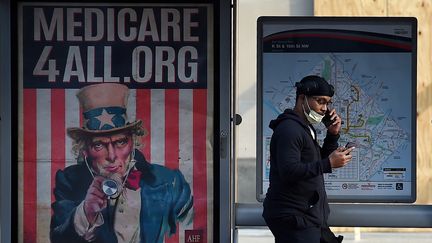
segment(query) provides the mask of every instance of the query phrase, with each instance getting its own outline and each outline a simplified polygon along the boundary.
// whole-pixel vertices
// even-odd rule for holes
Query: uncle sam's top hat
[[[114,83],[101,83],[84,87],[79,90],[76,95],[83,111],[83,127],[75,127],[67,128],[67,132],[68,136],[75,140],[85,137],[92,136],[98,136],[131,130],[142,130],[142,121],[138,120],[133,122],[128,122],[126,111],[127,102],[129,93],[128,87],[122,84]]]

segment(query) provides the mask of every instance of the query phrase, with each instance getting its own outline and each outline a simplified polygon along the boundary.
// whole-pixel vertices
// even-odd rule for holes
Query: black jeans
[[[268,226],[275,238],[275,243],[320,243],[321,230],[320,227],[304,227],[304,225],[300,225],[294,216],[290,216],[292,217],[265,219]]]

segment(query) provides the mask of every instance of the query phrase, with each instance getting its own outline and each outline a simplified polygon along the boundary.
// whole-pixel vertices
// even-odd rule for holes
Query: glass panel
[[[237,41],[236,45],[237,54],[236,61],[237,65],[236,70],[237,93],[236,95],[238,107],[236,112],[241,115],[243,119],[241,124],[237,128],[236,154],[238,159],[237,176],[237,202],[243,202],[256,203],[256,159],[256,74],[256,61],[257,17],[262,16],[309,16],[313,15],[313,0],[237,0],[237,21],[236,19],[237,29],[236,35]]]

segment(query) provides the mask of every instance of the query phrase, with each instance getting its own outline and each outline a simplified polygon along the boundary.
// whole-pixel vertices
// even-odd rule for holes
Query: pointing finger
[[[347,149],[343,152],[347,155],[350,154],[355,148],[356,147],[351,147]]]
[[[345,147],[341,146],[342,147],[338,147],[337,150],[338,152],[342,152],[345,151]]]

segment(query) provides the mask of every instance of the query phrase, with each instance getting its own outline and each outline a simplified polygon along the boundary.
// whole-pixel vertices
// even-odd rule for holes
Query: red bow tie
[[[141,178],[141,171],[137,170],[131,170],[129,174],[125,185],[126,187],[135,191],[140,187],[139,183]]]

